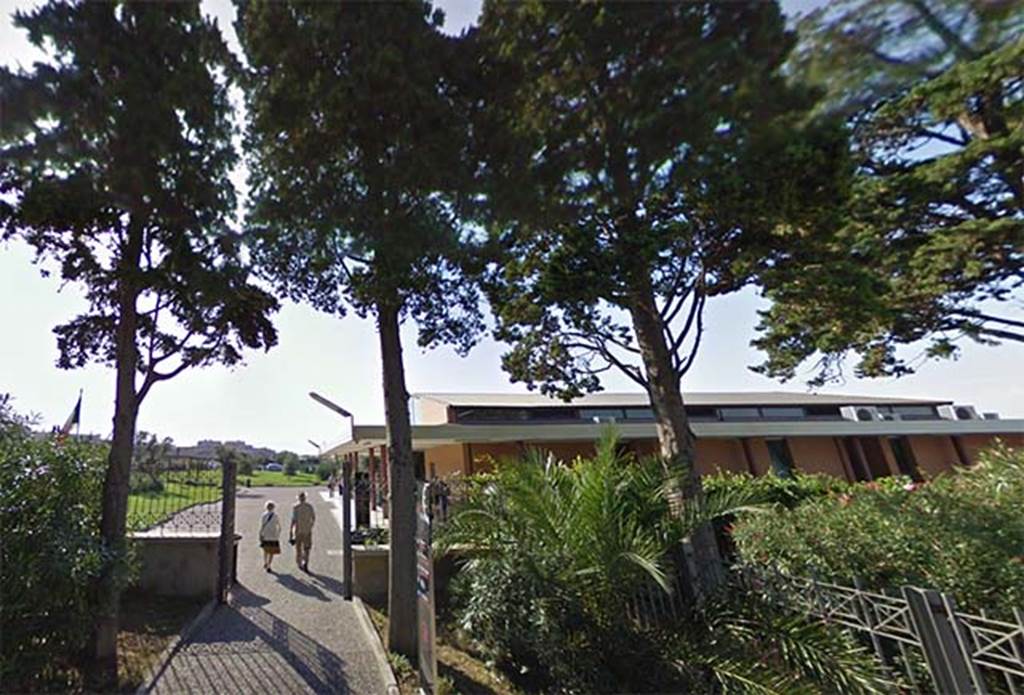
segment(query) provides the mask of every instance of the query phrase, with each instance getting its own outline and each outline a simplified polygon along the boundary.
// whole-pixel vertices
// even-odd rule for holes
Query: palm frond
[[[729,657],[711,656],[703,662],[710,670],[721,689],[722,695],[818,695],[816,691],[805,684],[800,683],[790,676],[775,670],[754,660]]]

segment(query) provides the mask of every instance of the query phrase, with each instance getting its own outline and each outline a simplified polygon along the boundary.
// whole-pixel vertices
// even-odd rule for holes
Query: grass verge
[[[437,637],[438,682],[437,695],[523,695],[520,691],[488,668],[487,664],[469,652],[448,643],[440,633]],[[418,683],[415,669],[402,657],[389,653],[389,659],[399,684],[401,695],[413,695],[416,691]],[[386,605],[364,601],[370,616],[384,644],[387,645],[387,620]]]
[[[119,671],[119,691],[124,692],[133,692],[141,685],[164,651],[198,613],[207,601],[200,599],[145,595],[138,592],[127,592],[122,596],[120,623],[118,635],[118,647],[120,656]]]
[[[250,474],[239,473],[238,482],[240,486],[265,487],[296,487],[303,486],[308,487],[325,485],[315,473],[298,472],[290,476],[283,472],[258,470]]]

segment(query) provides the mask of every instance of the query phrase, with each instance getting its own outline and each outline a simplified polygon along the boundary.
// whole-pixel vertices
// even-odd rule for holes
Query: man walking
[[[290,531],[291,541],[295,546],[297,566],[304,571],[309,572],[308,564],[312,541],[312,532],[315,521],[315,514],[313,506],[307,502],[305,492],[299,492],[298,501],[293,507]]]

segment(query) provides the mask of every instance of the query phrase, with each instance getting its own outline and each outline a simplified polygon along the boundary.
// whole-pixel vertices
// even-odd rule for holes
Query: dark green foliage
[[[320,480],[325,481],[329,479],[333,475],[337,473],[337,465],[327,460],[322,460],[317,464],[316,473]]]
[[[497,336],[512,345],[502,362],[512,378],[564,396],[597,389],[601,372],[616,367],[643,385],[656,374],[664,389],[674,388],[693,360],[699,339],[704,301],[758,281],[759,273],[804,235],[828,232],[832,205],[845,188],[845,135],[834,123],[807,123],[815,93],[786,83],[779,70],[794,42],[774,2],[592,3],[486,2],[479,36],[494,91],[478,118],[492,236],[504,253],[490,278],[490,298],[498,318]],[[655,323],[646,339],[639,336],[644,321]]]
[[[1024,7],[1019,2],[983,4],[921,0],[906,3],[889,0],[864,0],[842,4],[850,14],[820,29],[809,41],[820,48],[821,62],[811,74],[839,92],[833,95],[843,107],[846,87],[855,103],[860,89],[881,99],[864,104],[854,117],[854,152],[858,169],[834,235],[824,244],[810,243],[768,275],[765,294],[774,304],[761,315],[763,336],[753,343],[769,355],[758,370],[775,377],[792,378],[802,361],[817,358],[816,384],[840,376],[845,356],[856,354],[858,376],[904,375],[914,370],[898,347],[926,340],[925,357],[956,357],[962,338],[990,344],[1005,340],[1024,342],[1024,319],[1013,307],[1024,281],[1024,157],[1024,40],[1019,38],[1024,24]],[[906,64],[879,65],[868,50],[845,65],[831,62],[856,45],[886,54],[888,43],[910,48]],[[885,73],[878,81],[847,82],[849,70]],[[913,44],[914,31],[931,34],[930,48]],[[851,7],[871,8],[861,15]]]
[[[951,593],[964,608],[974,611],[985,609],[1008,616],[1009,608],[1024,602],[1024,452],[998,448],[986,452],[975,468],[944,475],[914,490],[907,479],[893,479],[882,485],[871,483],[852,485],[845,494],[813,498],[788,511],[744,516],[734,525],[733,536],[743,562],[758,565],[774,565],[785,572],[807,577],[813,576],[849,585],[858,577],[870,590],[894,589],[907,584]]]
[[[677,643],[677,666],[701,685],[693,691],[769,695],[837,693],[894,693],[893,684],[886,681],[873,657],[848,634],[802,614],[768,602],[736,584],[729,591],[693,613],[682,625]]]
[[[332,314],[344,314],[349,306],[361,317],[375,317],[380,343],[392,497],[390,521],[392,534],[389,593],[389,650],[415,657],[414,469],[400,324],[415,321],[421,347],[451,344],[461,354],[470,348],[482,328],[478,291],[464,270],[471,232],[460,224],[457,204],[472,171],[466,159],[467,131],[460,93],[460,70],[471,63],[456,57],[457,42],[439,33],[442,15],[426,2],[382,3],[355,2],[311,3],[239,0],[238,34],[249,65],[246,96],[250,120],[247,132],[253,205],[246,219],[261,272],[284,294]]]
[[[821,108],[850,115],[872,108],[878,100],[900,92],[919,81],[939,74],[956,61],[986,53],[1024,34],[1024,5],[1017,1],[979,2],[964,0],[830,0],[803,16],[797,25],[799,41],[788,65],[799,80],[822,86],[827,92]]]
[[[720,472],[702,478],[704,489],[709,493],[723,494],[727,493],[748,494],[761,503],[793,508],[807,501],[848,492],[852,484],[830,475],[795,473],[792,477],[784,478],[774,475],[753,476],[743,473]]]
[[[652,581],[668,586],[667,552],[680,537],[681,525],[669,518],[662,467],[657,461],[638,462],[616,456],[614,436],[604,440],[595,459],[576,461],[571,467],[546,464],[541,455],[500,466],[495,474],[475,486],[452,520],[440,528],[439,548],[469,544],[475,552],[464,568],[456,592],[461,598],[460,624],[514,680],[545,692],[617,692],[646,685],[658,685],[658,673],[651,669],[668,657],[657,658],[659,647],[655,634],[645,634],[624,618],[633,587]]]
[[[253,457],[246,455],[239,455],[238,474],[252,475],[254,471],[254,464]]]
[[[55,260],[63,280],[83,284],[90,309],[57,329],[60,368],[76,368],[93,361],[112,366],[116,362],[115,329],[125,315],[127,300],[138,314],[134,338],[140,349],[135,366],[143,378],[137,394],[140,402],[153,384],[191,366],[238,363],[243,347],[270,347],[277,337],[266,315],[278,307],[274,298],[248,282],[237,236],[228,227],[237,201],[228,175],[236,161],[226,74],[233,62],[215,25],[202,17],[197,4],[98,4],[54,1],[30,12],[15,13],[15,24],[27,30],[34,44],[55,49],[62,60],[36,64],[32,73],[0,69],[0,96],[5,114],[0,132],[0,191],[6,194],[0,208],[0,236],[20,236],[36,248],[39,258]]]
[[[0,678],[4,692],[22,692],[46,688],[66,691],[79,685],[79,651],[85,646],[91,630],[97,603],[91,584],[105,564],[115,559],[103,557],[99,534],[100,501],[107,447],[69,439],[62,443],[51,437],[32,435],[25,420],[12,412],[7,398],[0,396],[0,527],[4,536],[0,545]],[[121,585],[129,578],[128,564],[120,560],[118,574]]]
[[[455,546],[472,549],[453,586],[459,627],[515,682],[531,691],[571,693],[620,692],[765,692],[881,692],[881,686],[870,658],[848,639],[823,626],[763,604],[732,586],[697,612],[684,612],[677,621],[646,627],[630,618],[636,588],[648,585],[668,591],[676,569],[672,557],[682,537],[711,518],[745,508],[754,499],[749,489],[737,487],[709,492],[703,507],[688,505],[679,517],[670,514],[666,492],[672,489],[661,462],[615,455],[615,436],[607,436],[593,459],[577,460],[568,465],[535,456],[499,466],[495,473],[474,481],[466,500],[439,532],[439,550]]]
[[[58,267],[62,281],[79,285],[88,307],[56,330],[59,368],[78,368],[92,361],[116,368],[114,427],[104,488],[100,530],[107,549],[124,546],[131,467],[138,410],[153,386],[192,367],[240,362],[243,348],[270,348],[277,338],[268,316],[278,308],[278,300],[251,282],[239,235],[231,227],[237,200],[229,176],[236,162],[229,90],[235,63],[214,22],[203,16],[198,3],[101,3],[54,0],[14,15],[14,21],[48,57],[28,71],[0,68],[0,240],[18,236],[36,249],[38,261]],[[104,609],[96,622],[97,637],[90,686],[110,688],[116,678],[117,588],[111,571],[100,575]]]
[[[380,5],[369,3],[239,2],[239,35],[251,68],[246,85],[250,122],[246,137],[254,204],[247,220],[263,273],[292,298],[342,316],[350,306],[361,316],[376,313],[379,303],[391,304],[418,324],[420,344],[428,348],[447,341],[467,350],[481,326],[475,286],[463,280],[459,265],[466,236],[450,206],[451,195],[465,184],[465,137],[450,69],[454,60],[455,42],[437,31],[441,19],[426,2]]]

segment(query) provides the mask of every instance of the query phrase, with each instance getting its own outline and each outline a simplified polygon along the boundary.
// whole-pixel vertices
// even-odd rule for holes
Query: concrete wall
[[[176,596],[213,597],[216,593],[219,562],[218,556],[219,533],[184,537],[134,536],[141,567],[141,573],[135,587],[159,595]]]
[[[448,405],[432,399],[427,399],[417,398],[416,403],[417,425],[431,425],[444,424],[449,422]]]
[[[389,581],[389,546],[371,546],[353,545],[353,593],[364,600],[376,602],[387,601]]]

